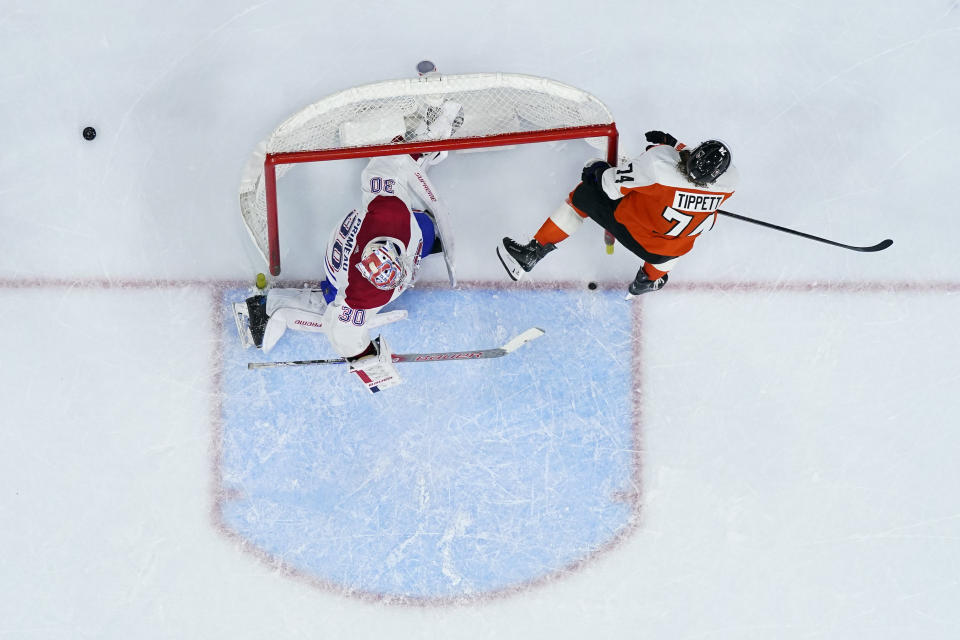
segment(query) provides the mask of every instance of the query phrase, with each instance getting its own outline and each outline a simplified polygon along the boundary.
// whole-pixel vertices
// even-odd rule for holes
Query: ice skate
[[[257,295],[249,298],[245,301],[248,312],[249,324],[249,328],[253,343],[258,348],[262,348],[264,334],[268,318],[266,310],[266,295]]]
[[[255,347],[262,348],[263,337],[268,318],[265,303],[266,295],[257,295],[249,298],[245,301],[233,303],[234,315],[239,338],[243,348]]]
[[[665,274],[661,277],[655,280],[650,280],[648,276],[641,267],[634,280],[628,287],[628,293],[625,299],[628,300],[641,294],[661,289],[668,282],[668,274]]]
[[[513,281],[517,281],[526,273],[531,271],[536,264],[548,253],[556,248],[556,245],[548,243],[542,246],[535,238],[525,245],[521,245],[509,237],[504,237],[501,245],[497,247],[497,255]]]

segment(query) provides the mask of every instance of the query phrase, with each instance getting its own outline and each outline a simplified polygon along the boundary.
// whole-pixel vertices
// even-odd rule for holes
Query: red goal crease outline
[[[379,593],[354,589],[318,577],[292,566],[268,552],[261,549],[233,530],[223,521],[221,503],[230,496],[219,483],[221,476],[220,446],[222,442],[219,403],[215,413],[214,429],[213,494],[212,519],[219,532],[265,565],[289,578],[326,592],[333,593],[369,602],[400,606],[423,607],[444,607],[483,603],[513,597],[566,578],[619,548],[643,525],[641,502],[643,493],[642,473],[644,381],[643,374],[643,308],[654,301],[641,298],[630,302],[631,324],[631,420],[632,460],[630,473],[631,483],[637,490],[618,494],[615,498],[629,504],[631,513],[622,529],[593,551],[571,563],[557,568],[542,576],[505,587],[467,595],[422,597]],[[740,283],[681,283],[669,293],[712,292],[815,293],[824,292],[866,294],[901,292],[943,293],[960,291],[960,282],[920,285],[913,283],[789,283],[744,282]],[[509,284],[521,290],[583,290],[584,282],[556,281],[535,283],[527,282]],[[499,281],[470,281],[459,284],[462,289],[492,289],[503,288],[504,283]],[[597,282],[597,289],[603,291],[619,291],[623,289],[623,282]],[[450,289],[446,283],[430,282],[417,285],[419,289]],[[219,376],[223,356],[215,357],[215,375]],[[215,322],[224,322],[223,317],[215,311]],[[218,376],[214,388],[221,388]],[[222,352],[223,344],[218,340],[218,349]],[[217,290],[216,294],[222,293],[226,287]]]
[[[248,281],[204,279],[170,279],[41,278],[0,278],[0,291],[47,290],[109,291],[195,288],[207,291],[210,302],[209,319],[218,336],[211,343],[209,379],[211,436],[210,481],[209,487],[211,524],[223,536],[273,570],[318,589],[366,601],[418,607],[438,607],[482,602],[515,596],[569,576],[616,549],[642,527],[641,497],[642,493],[641,458],[643,427],[643,308],[654,301],[637,298],[631,304],[632,420],[633,458],[631,476],[637,491],[619,497],[630,504],[632,513],[627,524],[617,535],[585,557],[541,577],[502,589],[466,596],[442,597],[408,597],[356,591],[305,573],[260,549],[227,527],[222,518],[222,502],[230,497],[222,484],[222,440],[223,434],[221,381],[224,349],[223,329],[226,320],[221,301],[226,290],[249,287]],[[658,297],[697,292],[818,293],[867,294],[904,293],[919,295],[960,293],[960,281],[924,282],[776,282],[751,281],[747,282],[701,282],[671,283],[670,288],[658,293]],[[503,288],[504,284],[520,289],[539,290],[580,290],[585,283],[570,281],[510,284],[499,281],[471,281],[460,284],[462,288]],[[618,290],[623,288],[623,282],[597,282],[599,290]],[[419,288],[447,288],[446,283],[422,283]],[[298,286],[303,283],[277,283]]]
[[[641,474],[640,419],[640,315],[641,305],[630,305],[631,379],[629,386],[631,397],[629,435],[631,453],[626,478],[635,490],[614,492],[610,497],[611,501],[628,504],[628,512],[621,528],[604,542],[575,561],[554,568],[544,575],[503,587],[488,589],[475,593],[450,596],[425,596],[385,593],[348,587],[343,584],[322,578],[296,567],[258,546],[224,521],[224,502],[243,497],[221,484],[223,465],[221,457],[224,431],[223,410],[220,404],[226,397],[216,393],[218,407],[215,411],[212,472],[214,484],[211,517],[220,534],[231,540],[244,552],[254,557],[273,571],[322,591],[370,602],[400,606],[427,607],[441,607],[483,602],[512,597],[552,582],[574,572],[578,572],[596,559],[619,547],[640,525]],[[534,291],[586,292],[585,284],[572,282],[547,282],[543,283],[523,283],[515,289]],[[214,356],[215,378],[213,384],[217,390],[222,388],[221,378],[226,346],[221,338],[218,342],[218,354]],[[505,283],[498,281],[470,281],[459,285],[458,289],[483,290],[503,290]],[[217,307],[216,301],[213,320],[223,336],[231,334],[231,323]],[[417,290],[437,290],[450,291],[449,285],[442,282],[417,282]],[[609,292],[622,290],[622,283],[600,283],[596,290]],[[217,289],[214,295],[220,295],[231,287]],[[300,286],[302,281],[276,284]]]

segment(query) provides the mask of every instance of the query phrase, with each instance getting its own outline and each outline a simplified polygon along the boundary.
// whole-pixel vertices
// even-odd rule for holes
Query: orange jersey
[[[686,178],[677,167],[681,157],[676,149],[667,145],[656,145],[636,158],[604,171],[601,182],[604,192],[612,199],[621,199],[614,213],[615,219],[623,225],[644,249],[654,254],[666,256],[681,256],[690,250],[699,234],[713,227],[717,209],[733,194],[738,182],[738,172],[732,165],[712,184],[705,188],[697,186]]]

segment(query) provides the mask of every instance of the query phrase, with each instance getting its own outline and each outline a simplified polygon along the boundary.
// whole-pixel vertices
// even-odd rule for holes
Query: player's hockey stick
[[[431,353],[415,353],[393,354],[392,359],[393,363],[404,362],[429,362],[482,359],[502,357],[511,353],[523,345],[543,335],[544,331],[539,328],[531,328],[516,336],[500,347],[485,349]],[[345,358],[295,361],[261,362],[251,362],[247,365],[249,369],[329,364],[342,364],[346,362]]]
[[[872,246],[852,246],[780,226],[740,215],[728,211],[718,210],[717,213],[740,220],[799,236],[824,243],[855,251],[864,252],[874,252],[883,250],[891,246],[893,243],[892,239],[886,239]]]

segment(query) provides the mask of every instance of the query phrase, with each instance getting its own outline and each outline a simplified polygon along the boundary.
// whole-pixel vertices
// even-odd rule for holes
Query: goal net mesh
[[[586,92],[556,81],[527,75],[502,73],[479,73],[456,75],[429,74],[423,77],[380,82],[348,89],[329,96],[297,112],[281,124],[266,141],[261,143],[248,162],[240,187],[240,206],[244,222],[265,260],[271,264],[269,242],[271,231],[268,227],[267,203],[276,193],[268,193],[264,178],[264,161],[269,153],[276,164],[276,177],[280,176],[293,165],[285,163],[284,154],[417,142],[417,129],[447,99],[463,106],[463,122],[449,140],[463,139],[463,148],[469,149],[472,141],[509,134],[613,124],[612,115],[603,103]],[[600,149],[606,149],[607,138],[594,138],[586,140]],[[430,151],[430,140],[424,140],[422,151]],[[503,144],[511,144],[508,135]],[[291,158],[291,163],[304,161]]]

